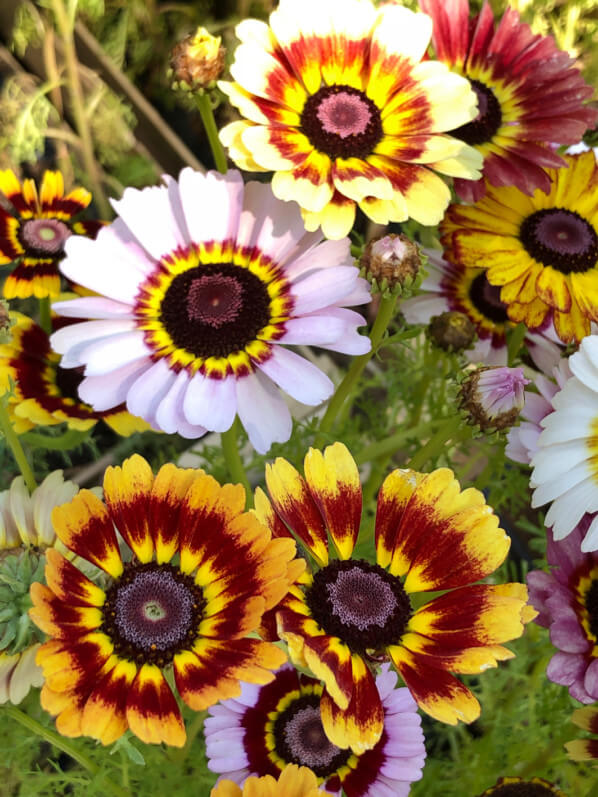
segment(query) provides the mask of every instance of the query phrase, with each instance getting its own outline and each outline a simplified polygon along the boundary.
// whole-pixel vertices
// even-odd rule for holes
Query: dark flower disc
[[[559,208],[551,208],[537,211],[526,218],[521,225],[519,235],[520,239],[528,253],[540,264],[551,267],[566,275],[573,273],[583,273],[595,267],[598,261],[598,235],[592,225],[577,212]]]
[[[70,227],[59,219],[45,218],[31,219],[22,222],[18,232],[18,236],[27,256],[33,256],[43,258],[49,258],[63,255],[65,243],[72,233]]]
[[[479,145],[492,140],[502,122],[502,113],[500,105],[492,90],[477,80],[470,80],[471,87],[478,99],[478,114],[472,121],[453,130],[449,134],[470,145]]]
[[[473,305],[480,313],[485,318],[497,324],[505,324],[508,320],[508,316],[505,303],[501,301],[500,296],[501,288],[490,284],[487,279],[485,272],[482,272],[473,279],[469,288],[469,297]]]

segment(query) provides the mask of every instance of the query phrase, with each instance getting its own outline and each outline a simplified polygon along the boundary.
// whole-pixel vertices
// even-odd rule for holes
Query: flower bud
[[[524,404],[524,386],[531,382],[523,376],[523,368],[495,367],[479,367],[468,375],[461,384],[459,395],[459,406],[466,414],[469,423],[478,425],[481,431],[499,431],[510,427],[515,423]]]
[[[447,311],[439,315],[432,317],[427,330],[429,338],[439,347],[446,351],[453,352],[463,351],[472,344],[476,336],[475,326],[465,314],[457,311]]]
[[[366,246],[363,252],[360,263],[366,277],[371,283],[374,291],[403,294],[407,291],[411,292],[418,275],[422,260],[418,246],[402,233],[396,234],[391,233],[371,240]]]
[[[210,88],[221,75],[224,69],[226,49],[221,46],[221,38],[212,36],[205,28],[199,27],[196,32],[176,44],[171,53],[169,74],[174,82],[173,88],[187,90]]]

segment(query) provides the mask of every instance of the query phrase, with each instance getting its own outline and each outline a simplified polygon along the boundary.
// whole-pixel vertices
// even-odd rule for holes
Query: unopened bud
[[[447,311],[431,318],[428,328],[428,335],[433,342],[445,351],[458,352],[467,349],[474,341],[476,334],[476,330],[474,325],[467,315],[457,311]]]
[[[221,38],[212,36],[205,28],[199,27],[196,32],[176,44],[173,49],[170,56],[170,69],[169,74],[174,83],[175,88],[186,90],[197,90],[211,87],[224,71],[226,50],[221,45]]]
[[[8,341],[10,337],[9,332],[11,326],[11,322],[9,314],[9,308],[8,303],[4,300],[0,299],[0,344]]]
[[[361,258],[361,266],[366,277],[371,282],[373,291],[403,294],[412,289],[417,278],[422,262],[421,254],[417,245],[403,234],[390,234],[374,239],[366,245]]]
[[[499,431],[509,428],[515,423],[524,404],[524,387],[531,381],[524,377],[522,368],[496,367],[484,366],[472,371],[461,384],[458,401],[460,409],[465,412],[469,423],[478,425],[482,431]]]

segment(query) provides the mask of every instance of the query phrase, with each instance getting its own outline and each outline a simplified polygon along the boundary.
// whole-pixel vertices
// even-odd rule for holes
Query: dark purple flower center
[[[524,781],[516,783],[504,783],[495,786],[483,794],[493,797],[552,797],[559,792],[547,785],[531,781]]]
[[[319,570],[315,575],[313,583],[306,595],[306,601],[314,618],[328,635],[340,637],[354,652],[379,651],[390,645],[398,643],[404,632],[411,615],[411,605],[399,579],[391,575],[378,565],[373,565],[363,560],[336,561]]]
[[[500,324],[505,324],[508,320],[508,316],[506,310],[506,304],[501,301],[500,296],[501,287],[489,284],[484,271],[475,277],[472,281],[469,288],[469,297],[473,305],[481,315],[493,323]]]
[[[59,219],[44,218],[40,219],[32,219],[22,222],[19,232],[20,241],[28,256],[48,258],[63,254],[65,242],[72,233],[70,227]]]
[[[502,123],[502,113],[500,105],[492,90],[477,80],[470,80],[471,87],[478,99],[478,114],[472,121],[453,130],[449,134],[471,145],[479,145],[492,140]]]
[[[77,403],[81,403],[78,393],[79,386],[84,377],[83,371],[83,367],[79,368],[63,368],[58,365],[55,369],[55,381],[61,396],[75,400]]]
[[[199,358],[226,357],[232,353],[244,349],[270,321],[270,300],[265,283],[247,269],[228,263],[197,266],[177,275],[172,281],[161,303],[160,318],[176,347],[187,351]]]
[[[588,614],[588,623],[590,631],[596,640],[598,640],[598,579],[593,579],[589,589],[586,593],[585,600],[585,607]]]
[[[344,85],[325,86],[308,98],[302,111],[300,127],[315,148],[333,158],[367,157],[382,137],[382,126],[380,112],[376,105],[360,90]]]
[[[183,574],[174,566],[151,564],[127,565],[123,574],[108,591],[103,610],[104,614],[103,628],[114,644],[117,655],[142,663],[151,662],[162,666],[172,660],[175,653],[191,647],[197,635],[205,603],[201,590],[194,583],[193,579]]]
[[[550,266],[564,274],[582,273],[595,268],[598,262],[598,234],[590,223],[575,211],[559,208],[551,208],[533,213],[524,220],[520,228],[519,237],[527,252],[538,262],[544,266]]]
[[[309,767],[319,777],[325,778],[334,773],[350,759],[351,751],[339,748],[329,741],[322,725],[320,711],[320,695],[303,695],[290,704],[277,718],[274,725],[275,748],[278,755],[284,762]]]

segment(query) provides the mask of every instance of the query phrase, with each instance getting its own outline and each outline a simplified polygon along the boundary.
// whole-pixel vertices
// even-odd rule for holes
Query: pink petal
[[[223,175],[213,171],[203,174],[188,167],[182,170],[179,176],[179,189],[183,212],[191,240],[198,243],[202,241],[223,241],[236,238],[244,192],[242,176],[238,171],[232,170]]]
[[[304,358],[289,350],[277,346],[273,348],[272,355],[266,362],[258,364],[261,370],[287,393],[300,402],[312,406],[317,405],[329,398],[335,388],[332,381],[316,366]]]
[[[259,454],[265,454],[274,442],[285,442],[289,439],[292,429],[292,421],[290,413],[286,404],[278,391],[271,382],[258,371],[236,380],[236,391],[239,417],[246,431],[253,446]]]
[[[207,429],[218,432],[227,431],[231,426],[235,418],[236,410],[235,379],[231,376],[221,379],[209,378],[198,372],[190,379],[183,402],[183,411],[185,419],[191,424],[203,426]]]

